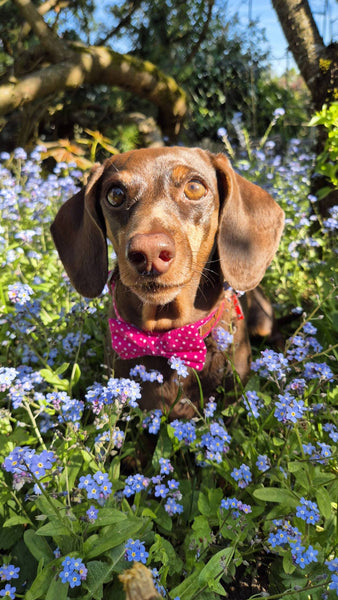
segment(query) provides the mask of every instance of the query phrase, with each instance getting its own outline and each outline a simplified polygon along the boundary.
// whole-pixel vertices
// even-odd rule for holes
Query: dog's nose
[[[129,241],[127,249],[127,257],[129,261],[136,269],[140,274],[159,275],[166,273],[169,268],[171,263],[175,256],[175,247],[174,240],[168,235],[164,233],[152,233],[150,234],[135,234]]]

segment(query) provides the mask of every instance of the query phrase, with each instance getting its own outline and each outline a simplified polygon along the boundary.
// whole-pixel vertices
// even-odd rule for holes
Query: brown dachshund
[[[237,297],[232,290],[252,291],[260,282],[277,249],[284,222],[284,213],[267,192],[236,174],[224,154],[215,155],[197,148],[170,147],[137,150],[114,156],[93,169],[87,185],[61,207],[51,228],[57,250],[74,287],[85,297],[95,297],[101,293],[107,281],[108,269],[106,237],[110,238],[117,256],[117,263],[111,282],[112,303],[110,326],[114,350],[110,352],[115,377],[128,377],[131,367],[141,363],[149,370],[159,370],[164,376],[163,384],[145,382],[140,406],[146,409],[161,408],[173,417],[191,417],[200,401],[200,392],[196,376],[198,372],[205,399],[216,392],[218,385],[229,390],[238,379],[245,383],[249,373],[251,352],[246,323]],[[182,390],[177,402],[178,387],[177,374],[167,362],[171,356],[180,358],[188,367],[189,375],[181,380]],[[257,333],[269,334],[272,320],[255,307],[256,316],[251,314]],[[219,336],[222,330],[233,335],[232,343],[226,352],[219,349]],[[258,291],[254,290],[244,302],[250,306],[261,305]]]

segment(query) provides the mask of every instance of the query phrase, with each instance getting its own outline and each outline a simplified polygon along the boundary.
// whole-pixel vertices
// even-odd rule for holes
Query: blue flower
[[[179,482],[174,479],[171,479],[167,481],[167,485],[170,491],[174,491],[178,489],[179,485]]]
[[[159,409],[154,409],[156,410],[152,411],[149,415],[144,418],[142,425],[143,427],[148,429],[149,433],[156,434],[159,432],[161,424],[162,411]]]
[[[303,443],[302,445],[304,453],[304,454],[312,456],[315,451],[315,447],[313,444],[309,443]]]
[[[221,137],[226,137],[227,135],[227,131],[224,127],[220,127],[217,131],[217,133],[218,137],[223,138]]]
[[[216,402],[214,397],[210,397],[204,409],[204,414],[206,418],[212,418],[216,410],[217,406]]]
[[[285,389],[285,391],[290,392],[288,391],[295,392],[299,395],[302,395],[305,389],[307,384],[303,378],[295,378],[289,382]]]
[[[106,387],[96,388],[96,393],[99,392],[100,396],[96,400],[108,405],[112,404],[116,401],[122,405],[128,404],[130,406],[134,408],[138,406],[137,400],[141,398],[141,391],[140,384],[130,379],[122,378],[121,379],[115,378],[110,378]]]
[[[294,423],[303,416],[305,411],[307,410],[303,400],[296,400],[288,391],[283,394],[278,395],[280,402],[276,402],[276,407],[274,415],[280,421],[284,423],[290,421]]]
[[[138,376],[141,380],[145,382],[147,381],[154,382],[163,383],[163,376],[159,371],[153,370],[147,371],[144,365],[140,364],[141,365],[137,365],[131,369],[129,373],[131,377],[136,377]]]
[[[11,301],[16,304],[22,306],[30,302],[30,298],[34,293],[31,287],[27,284],[23,284],[19,282],[8,286],[8,295]]]
[[[169,424],[173,427],[175,437],[180,441],[184,441],[188,445],[196,440],[196,428],[194,422],[184,422],[177,419],[173,421]]]
[[[160,473],[166,475],[170,474],[174,469],[170,462],[170,460],[162,457],[159,459],[160,469]]]
[[[330,571],[333,572],[337,572],[338,575],[338,557],[337,557],[330,560],[325,561],[325,563]]]
[[[333,574],[331,578],[331,582],[329,584],[329,589],[331,590],[335,590],[338,597],[338,574]]]
[[[163,484],[159,484],[155,486],[155,493],[154,491],[155,497],[159,497],[164,498],[168,495],[169,491],[169,489]]]
[[[296,516],[302,519],[307,523],[314,524],[318,522],[320,518],[320,514],[319,512],[318,505],[315,503],[305,499],[302,497],[300,500],[300,504],[296,510]]]
[[[87,574],[87,569],[81,559],[77,559],[67,556],[62,563],[63,570],[58,574],[63,583],[69,583],[70,587],[72,588],[80,586],[82,581],[86,580]]]
[[[23,160],[24,162],[27,158],[27,154],[25,150],[21,147],[16,147],[13,153],[14,158],[18,160]]]
[[[248,416],[251,417],[258,418],[261,410],[264,406],[264,402],[260,399],[256,391],[247,391],[243,399],[244,405],[248,412]]]
[[[303,329],[304,333],[312,335],[315,335],[317,332],[317,328],[310,323],[311,322],[306,322],[303,327]]]
[[[19,577],[20,568],[15,566],[11,564],[3,564],[0,568],[0,577],[1,581],[10,581],[11,579],[15,579]]]
[[[272,380],[285,378],[287,373],[289,370],[288,361],[282,353],[278,353],[270,349],[267,349],[261,352],[261,357],[252,363],[251,367],[254,371],[258,372],[261,376],[274,379]]]
[[[14,368],[2,367],[0,367],[0,391],[4,392],[6,389],[10,388],[10,387],[17,376],[18,375],[18,371]]]
[[[250,483],[252,479],[252,475],[249,466],[244,463],[238,468],[236,468],[232,470],[231,476],[237,481],[240,488],[244,488]]]
[[[258,467],[259,471],[264,472],[270,468],[270,462],[269,458],[265,455],[259,455],[256,462],[256,466]]]
[[[145,549],[144,544],[139,540],[134,540],[130,538],[126,543],[125,548],[125,559],[128,561],[142,562],[140,563],[146,564],[149,553]]]
[[[98,514],[98,509],[96,509],[92,504],[89,509],[86,512],[87,517],[89,521],[89,522],[94,523],[97,518]]]
[[[171,516],[175,514],[179,514],[183,512],[183,506],[176,502],[175,498],[171,497],[169,498],[168,498],[166,503],[164,507],[167,513]]]
[[[6,471],[20,476],[24,475],[29,478],[33,475],[38,479],[39,479],[45,475],[47,470],[51,469],[56,459],[56,457],[52,451],[43,450],[40,454],[36,454],[35,450],[28,447],[16,447],[4,460],[3,466]]]
[[[285,115],[285,109],[281,107],[280,108],[276,108],[273,113],[273,117],[278,118]]]
[[[177,373],[180,377],[185,378],[187,377],[189,373],[188,369],[185,364],[180,358],[173,356],[168,361],[170,366],[174,371],[175,369]]]
[[[12,587],[10,584],[6,584],[5,588],[0,591],[0,596],[8,598],[15,599],[15,597],[16,587]]]
[[[306,550],[302,549],[294,555],[294,562],[303,569],[309,564],[312,562],[317,562],[317,558],[318,550],[313,549],[313,547],[309,546]]]
[[[85,476],[81,476],[78,485],[79,489],[84,489],[87,493],[87,497],[90,499],[104,500],[110,496],[112,489],[112,485],[108,478],[108,474],[98,471],[93,476],[89,475]]]
[[[234,517],[237,518],[239,515],[239,511],[240,511],[246,514],[252,512],[251,506],[247,504],[242,503],[241,501],[235,498],[227,498],[226,500],[222,499],[221,503],[221,507],[225,510],[231,510]]]
[[[215,327],[212,332],[212,336],[216,343],[217,349],[222,352],[225,352],[233,342],[233,335],[229,332],[225,330],[221,327]]]
[[[326,363],[321,363],[309,362],[304,365],[304,375],[305,379],[319,379],[331,381],[334,379],[333,374],[330,368]]]
[[[222,461],[224,453],[228,452],[229,448],[228,444],[229,444],[231,440],[231,436],[227,432],[225,428],[217,422],[212,422],[209,426],[210,431],[206,434],[202,434],[201,441],[199,444],[200,447],[205,448],[205,459],[212,461],[216,461],[218,464]]]
[[[125,487],[122,493],[127,497],[129,497],[136,493],[140,492],[144,490],[149,486],[150,480],[141,474],[134,474],[136,475],[131,475],[127,477],[125,483]]]

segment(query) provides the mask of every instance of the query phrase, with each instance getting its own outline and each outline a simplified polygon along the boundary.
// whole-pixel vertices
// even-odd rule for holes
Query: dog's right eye
[[[121,205],[122,205],[126,198],[126,194],[124,189],[122,187],[118,186],[113,186],[113,187],[109,189],[106,195],[107,200],[112,206],[117,207]]]

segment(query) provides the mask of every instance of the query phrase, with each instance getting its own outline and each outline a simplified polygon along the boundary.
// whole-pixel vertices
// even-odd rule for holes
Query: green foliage
[[[104,366],[105,313],[108,294],[89,302],[79,298],[64,275],[49,234],[49,224],[62,200],[76,192],[81,171],[60,162],[53,174],[43,173],[39,150],[28,156],[20,148],[11,156],[2,155],[0,208],[2,216],[0,295],[1,300],[0,435],[0,545],[4,564],[21,568],[17,578],[2,580],[0,588],[15,587],[10,597],[22,597],[27,600],[124,599],[118,576],[131,566],[129,550],[131,543],[135,558],[151,567],[160,593],[174,600],[215,600],[224,596],[254,598],[253,580],[259,581],[258,597],[317,600],[337,598],[334,583],[337,572],[337,390],[332,379],[338,324],[331,279],[336,261],[327,227],[312,235],[308,178],[312,157],[301,144],[294,141],[285,156],[277,156],[269,139],[258,152],[251,147],[251,158],[235,161],[239,172],[274,192],[286,213],[286,227],[280,250],[266,277],[267,288],[277,301],[277,312],[284,315],[300,304],[304,311],[289,330],[284,353],[253,347],[254,369],[240,401],[225,408],[223,390],[214,390],[219,405],[210,398],[190,422],[171,423],[165,415],[142,412],[135,402],[143,387],[138,379],[115,380]],[[76,580],[75,562],[81,574],[76,582],[65,574],[65,560]],[[25,456],[19,469],[10,458]],[[305,521],[302,508],[312,514]]]
[[[325,104],[322,108],[322,110],[316,113],[309,123],[309,126],[315,127],[322,126],[326,131],[326,139],[323,151],[316,157],[316,172],[326,177],[330,183],[332,187],[325,187],[319,191],[318,198],[324,198],[333,188],[338,190],[338,102],[332,102],[329,106]]]

